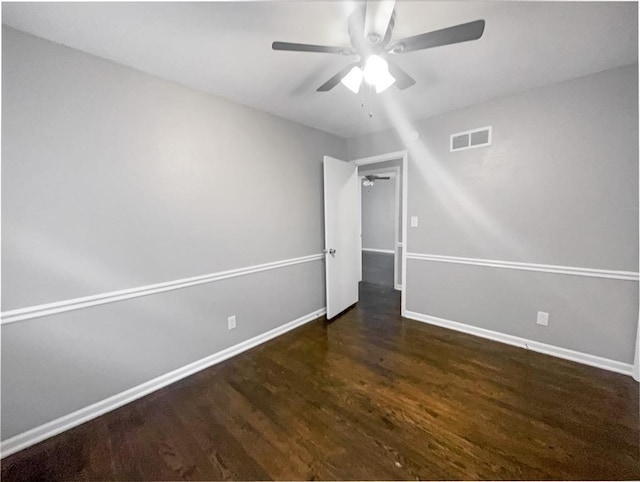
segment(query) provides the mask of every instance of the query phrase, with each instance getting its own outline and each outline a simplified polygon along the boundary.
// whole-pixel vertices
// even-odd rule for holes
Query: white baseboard
[[[5,457],[63,432],[113,410],[193,374],[241,353],[322,316],[326,313],[326,307],[311,313],[221,351],[115,395],[10,438],[0,443],[0,459]]]
[[[633,365],[605,358],[535,341],[486,329],[424,314],[407,310],[403,314],[404,317],[418,321],[481,337],[545,354],[626,375],[632,376]]]

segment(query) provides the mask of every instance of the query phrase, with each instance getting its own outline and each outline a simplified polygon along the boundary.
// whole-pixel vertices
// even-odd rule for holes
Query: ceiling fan
[[[330,90],[341,82],[356,94],[364,81],[375,88],[377,93],[381,92],[393,84],[401,90],[412,86],[416,81],[392,61],[391,57],[415,51],[479,39],[484,32],[485,20],[479,20],[392,41],[392,37],[395,20],[395,0],[368,1],[365,5],[354,10],[348,18],[348,30],[351,42],[351,47],[342,47],[284,42],[277,41],[272,43],[272,50],[337,54],[348,56],[359,56],[358,60],[346,66],[317,89],[318,93]]]
[[[372,186],[374,185],[376,180],[388,180],[392,178],[388,176],[369,175],[365,175],[363,180],[363,186],[367,187]]]

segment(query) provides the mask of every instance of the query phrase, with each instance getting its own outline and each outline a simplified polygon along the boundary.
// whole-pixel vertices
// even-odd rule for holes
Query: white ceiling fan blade
[[[395,7],[395,0],[381,0],[377,1],[367,1],[366,8],[364,30],[364,36],[371,44],[376,44],[384,38]]]

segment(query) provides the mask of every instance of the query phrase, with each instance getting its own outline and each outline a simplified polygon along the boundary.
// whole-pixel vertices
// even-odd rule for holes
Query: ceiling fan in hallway
[[[376,180],[388,180],[392,178],[389,176],[369,175],[365,175],[367,176],[363,176],[363,181],[362,185],[365,187],[370,187],[374,185]]]
[[[453,26],[392,41],[393,30],[395,22],[395,0],[383,1],[368,1],[365,5],[354,10],[348,18],[348,30],[351,42],[351,47],[343,47],[296,43],[276,41],[272,43],[272,50],[336,54],[348,56],[357,56],[358,60],[346,66],[318,88],[317,92],[327,92],[341,82],[354,93],[358,93],[363,83],[370,85],[379,93],[394,84],[403,91],[417,82],[407,73],[395,64],[391,57],[421,50],[479,39],[484,34],[485,20],[478,20]]]

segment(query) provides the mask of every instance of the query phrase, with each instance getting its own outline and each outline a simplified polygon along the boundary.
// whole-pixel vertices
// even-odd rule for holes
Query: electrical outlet
[[[231,330],[232,330],[236,328],[236,316],[234,315],[229,317],[228,318],[228,329]]]
[[[549,318],[549,313],[545,312],[538,311],[537,314],[537,319],[536,323],[543,326],[548,326]]]

